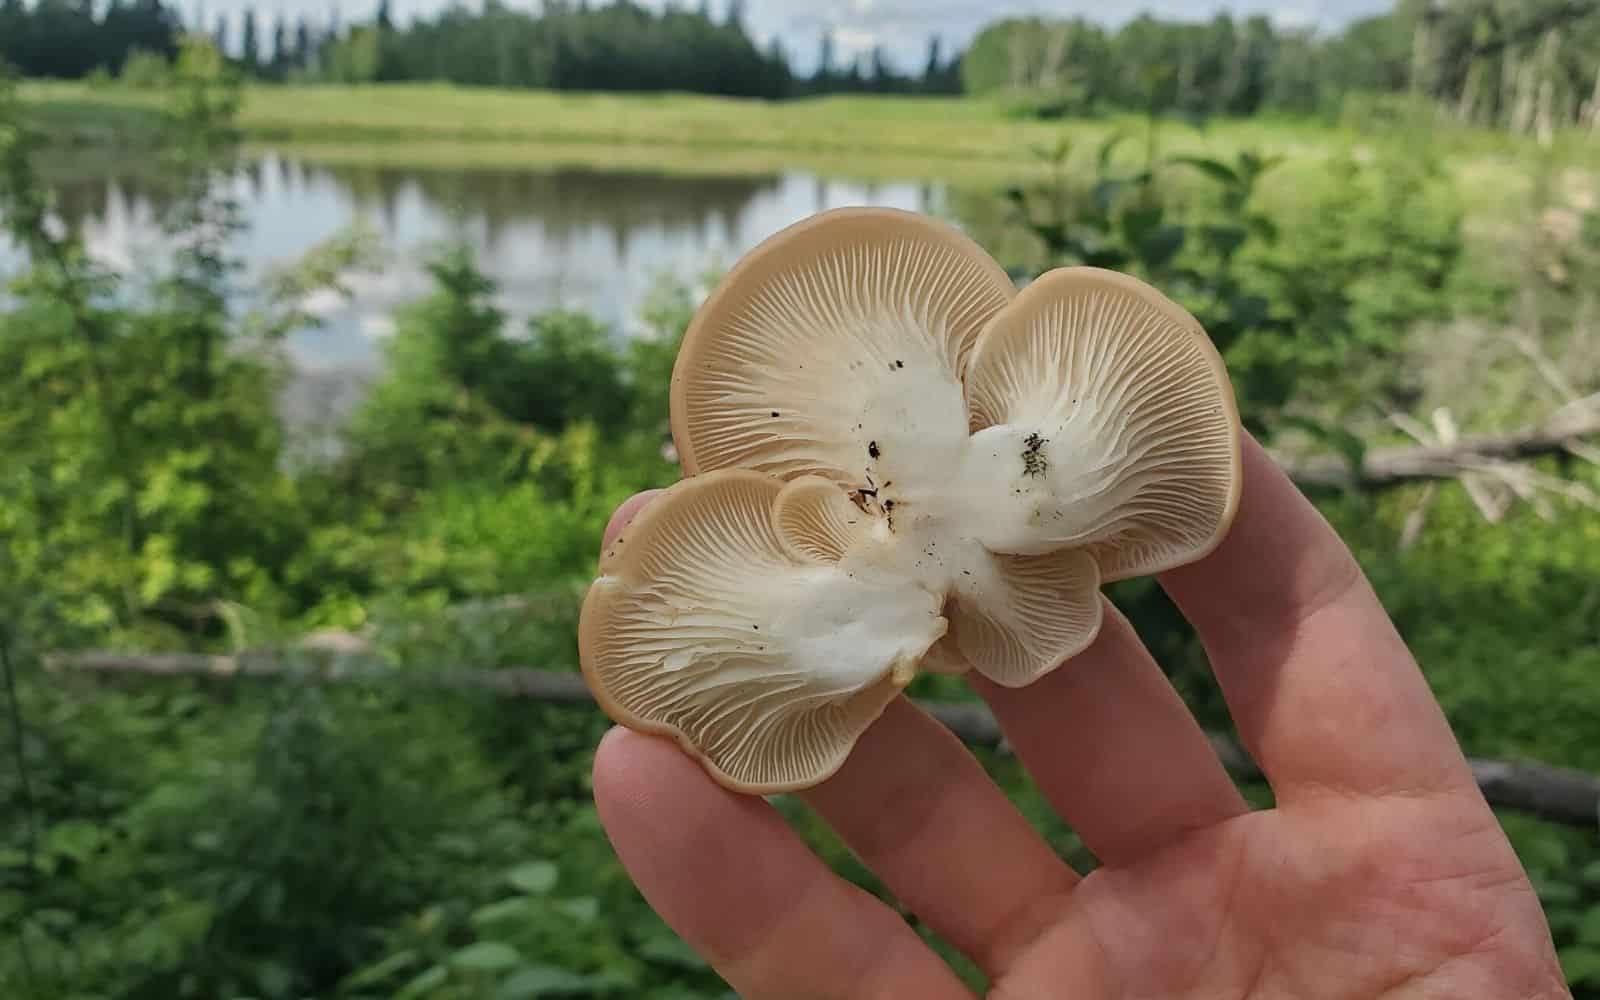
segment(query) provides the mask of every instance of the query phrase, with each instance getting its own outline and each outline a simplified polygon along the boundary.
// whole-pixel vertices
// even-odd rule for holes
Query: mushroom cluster
[[[1233,519],[1240,490],[1239,421],[1224,363],[1195,318],[1154,289],[1128,275],[1080,266],[1049,271],[1021,291],[983,250],[953,226],[907,211],[851,208],[817,214],[768,238],[733,267],[696,314],[677,357],[671,390],[671,429],[686,477],[650,503],[605,553],[582,610],[579,641],[583,675],[600,704],[620,725],[673,737],[728,789],[763,795],[813,786],[838,770],[858,738],[918,672],[977,673],[1005,687],[1025,687],[1086,648],[1101,628],[1103,583],[1168,570],[1209,553]]]

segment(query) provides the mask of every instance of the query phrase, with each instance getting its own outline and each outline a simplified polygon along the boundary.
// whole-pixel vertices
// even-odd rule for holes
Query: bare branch
[[[1407,514],[1399,541],[1399,548],[1403,551],[1411,549],[1420,538],[1424,529],[1429,511],[1436,494],[1438,486],[1437,482],[1429,482],[1424,486],[1416,503]]]
[[[1460,438],[1452,444],[1374,449],[1367,453],[1359,470],[1352,470],[1348,463],[1332,458],[1282,462],[1285,469],[1299,486],[1310,489],[1335,489],[1356,488],[1376,490],[1417,482],[1460,478],[1463,473],[1485,471],[1486,463],[1525,460],[1581,450],[1581,438],[1600,435],[1600,413],[1584,413],[1585,407],[1563,408],[1563,415],[1570,413],[1570,418],[1541,428],[1500,435]]]
[[[403,669],[374,657],[324,657],[290,652],[216,656],[189,654],[137,655],[94,651],[50,654],[45,660],[47,668],[117,676],[194,677],[228,680],[248,678],[326,683],[345,683],[484,691],[492,696],[591,706],[592,697],[580,674],[520,668],[435,671]],[[1476,759],[1470,762],[1483,794],[1492,806],[1533,814],[1553,822],[1585,828],[1600,826],[1600,776],[1540,764]],[[975,745],[1003,746],[1003,733],[986,705],[977,702],[937,703],[923,701],[918,704],[964,741]],[[1260,781],[1262,773],[1240,746],[1228,736],[1213,733],[1210,741],[1225,766],[1241,780]]]
[[[1563,404],[1571,403],[1579,399],[1579,394],[1554,361],[1543,351],[1535,338],[1523,332],[1511,331],[1509,337],[1511,342],[1558,397]]]
[[[1600,418],[1600,391],[1591,395],[1566,403],[1553,414],[1551,421],[1553,425],[1564,426],[1569,423],[1581,423],[1584,417]],[[1579,431],[1576,435],[1581,436],[1583,432]]]

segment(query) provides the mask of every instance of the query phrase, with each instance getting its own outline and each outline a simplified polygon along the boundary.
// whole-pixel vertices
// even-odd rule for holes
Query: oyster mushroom
[[[1101,626],[1101,583],[1174,568],[1209,553],[1231,524],[1240,491],[1239,420],[1222,360],[1195,319],[1148,285],[1126,275],[1092,268],[1055,269],[1018,292],[997,264],[957,229],[910,212],[844,208],[812,217],[771,237],[744,258],[704,303],[686,334],[672,378],[672,431],[687,477],[652,502],[605,555],[582,612],[580,654],[586,679],[605,711],[625,726],[675,737],[725,787],[761,794],[810,787],[837,771],[860,735],[918,671],[977,672],[1004,686],[1024,687],[1089,646]]]

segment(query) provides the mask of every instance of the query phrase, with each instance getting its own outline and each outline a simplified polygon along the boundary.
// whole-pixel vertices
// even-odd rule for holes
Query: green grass
[[[161,122],[160,106],[154,95],[103,91],[80,84],[25,83],[19,91],[33,115],[33,123],[42,130],[52,144],[65,147],[120,145],[138,145],[149,139]]]
[[[838,96],[777,103],[679,94],[602,94],[472,89],[432,83],[376,86],[259,86],[248,88],[240,120],[248,138],[318,160],[427,168],[538,166],[648,167],[677,172],[764,173],[800,168],[832,176],[937,180],[962,184],[991,184],[1035,176],[1045,169],[1031,151],[1070,136],[1078,159],[1088,159],[1107,137],[1120,130],[1141,136],[1145,123],[1129,115],[1056,123],[1012,118],[998,102],[974,98]],[[1372,130],[1309,119],[1258,118],[1210,122],[1203,130],[1174,122],[1162,128],[1165,151],[1227,156],[1246,148],[1307,163],[1372,142],[1416,141],[1414,130],[1388,127]],[[62,143],[124,141],[152,121],[161,99],[160,93],[86,84],[30,83],[21,91],[43,126]],[[1483,130],[1441,129],[1427,137],[1459,170],[1496,196],[1515,195],[1529,146]],[[1574,135],[1562,137],[1552,155],[1569,162],[1593,155],[1594,147]],[[1128,142],[1122,156],[1136,156],[1140,142]]]

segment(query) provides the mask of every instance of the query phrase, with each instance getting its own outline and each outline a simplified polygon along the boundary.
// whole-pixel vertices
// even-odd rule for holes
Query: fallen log
[[[354,684],[486,692],[498,697],[592,706],[592,696],[578,673],[518,668],[433,671],[405,669],[371,656],[324,656],[290,649],[228,656],[174,653],[137,655],[99,651],[47,654],[46,669],[106,675],[232,679],[298,680],[311,683]],[[1549,821],[1582,828],[1600,828],[1600,776],[1538,763],[1472,759],[1469,763],[1488,803],[1498,808],[1531,814]],[[977,702],[951,703],[919,701],[919,705],[967,744],[1004,747],[1004,734],[985,704]],[[1261,771],[1239,744],[1227,735],[1212,734],[1210,740],[1224,766],[1240,781],[1261,781]]]

